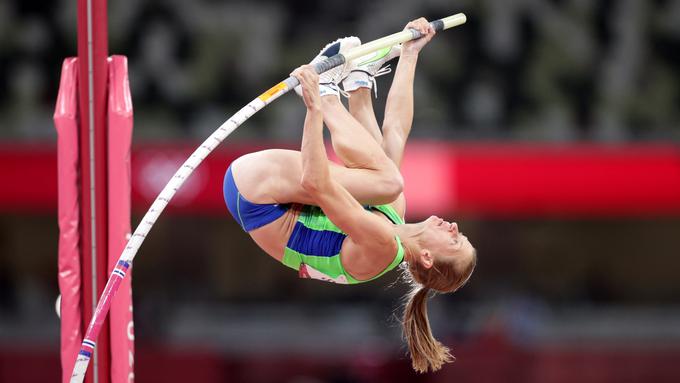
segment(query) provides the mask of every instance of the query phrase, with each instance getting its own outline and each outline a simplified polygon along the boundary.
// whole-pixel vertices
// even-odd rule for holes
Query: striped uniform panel
[[[340,255],[342,244],[347,235],[331,222],[319,207],[306,205],[302,210],[285,249],[282,262],[287,266],[299,271],[301,264],[308,265],[333,279],[343,276],[351,283],[360,283],[345,271],[341,264]],[[405,221],[388,205],[366,207],[380,211],[396,224],[400,224]],[[395,267],[403,258],[403,250],[398,239],[399,250],[395,260],[381,275]]]

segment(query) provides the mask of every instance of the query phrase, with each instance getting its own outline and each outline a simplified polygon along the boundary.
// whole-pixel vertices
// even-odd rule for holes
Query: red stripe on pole
[[[80,157],[81,161],[82,229],[83,309],[84,324],[89,323],[98,299],[106,282],[107,223],[106,158],[107,153],[106,136],[106,97],[108,44],[107,37],[107,4],[105,0],[78,0],[78,42],[80,129]],[[97,341],[97,347],[89,370],[86,377],[86,382],[109,383],[109,340],[108,323],[104,323],[103,329]]]

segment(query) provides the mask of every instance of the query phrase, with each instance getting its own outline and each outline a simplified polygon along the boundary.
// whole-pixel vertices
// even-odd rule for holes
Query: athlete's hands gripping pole
[[[407,24],[404,30],[416,30],[421,36],[420,38],[413,40],[406,41],[402,45],[401,57],[413,55],[418,55],[422,48],[430,42],[436,33],[436,30],[432,24],[427,22],[426,18],[419,18]]]
[[[321,109],[321,98],[319,94],[319,76],[316,72],[313,65],[304,65],[294,70],[290,75],[298,80],[302,86],[303,100],[307,108],[308,112],[319,112]]]

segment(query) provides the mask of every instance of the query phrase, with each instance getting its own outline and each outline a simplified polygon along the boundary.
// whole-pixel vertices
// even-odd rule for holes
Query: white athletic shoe
[[[319,75],[320,93],[323,96],[331,94],[336,95],[343,92],[339,88],[338,84],[349,74],[353,67],[353,62],[348,62]],[[351,36],[338,39],[326,45],[314,59],[309,64],[315,64],[335,55],[339,53],[344,53],[350,49],[361,45],[361,40],[357,37]],[[299,85],[294,89],[298,95],[302,97],[301,86]]]
[[[342,82],[343,88],[347,93],[363,87],[370,89],[374,89],[377,98],[377,86],[374,78],[392,72],[388,65],[382,66],[387,62],[399,56],[401,52],[401,44],[385,48],[369,54],[354,60],[353,64],[353,68],[346,78]]]

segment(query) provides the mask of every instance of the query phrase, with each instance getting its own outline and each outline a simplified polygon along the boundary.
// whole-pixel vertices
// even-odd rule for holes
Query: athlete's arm
[[[400,57],[386,103],[383,125],[383,147],[388,157],[399,167],[401,163],[406,142],[410,132],[413,120],[414,99],[413,94],[413,86],[417,61],[420,50],[433,38],[435,31],[423,17],[408,23],[405,28],[418,30],[423,36],[419,39],[403,43]]]
[[[420,50],[433,38],[435,32],[424,17],[408,23],[405,28],[412,28],[417,30],[424,36],[419,39],[403,43],[400,57],[386,103],[385,116],[383,123],[383,148],[387,156],[399,167],[402,161],[406,143],[412,127],[414,105],[413,88],[416,66]],[[391,205],[403,218],[405,213],[406,203],[403,192]]]
[[[352,241],[373,256],[379,257],[383,255],[391,261],[396,251],[397,246],[391,226],[387,222],[372,214],[367,212],[345,188],[330,177],[329,163],[323,142],[323,117],[321,111],[321,101],[318,89],[318,76],[313,70],[311,66],[304,66],[291,73],[302,83],[303,97],[307,110],[304,127],[301,152],[303,169],[301,184],[332,222],[349,235]]]

